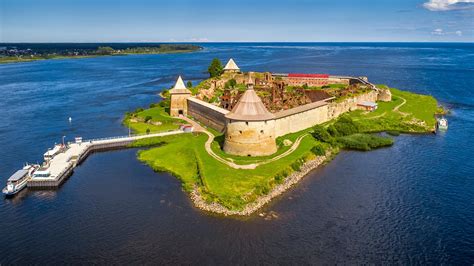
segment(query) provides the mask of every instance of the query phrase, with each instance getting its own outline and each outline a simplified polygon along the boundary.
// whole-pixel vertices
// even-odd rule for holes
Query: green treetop
[[[223,67],[221,62],[218,58],[214,58],[209,67],[208,70],[209,73],[211,78],[214,77],[220,76],[223,72]]]

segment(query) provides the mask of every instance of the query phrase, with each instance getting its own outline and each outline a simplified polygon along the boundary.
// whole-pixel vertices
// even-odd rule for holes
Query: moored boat
[[[17,171],[11,176],[8,178],[6,187],[1,191],[7,196],[12,196],[14,195],[20,191],[25,187],[26,187],[27,181],[31,178],[33,174],[39,167],[39,165],[33,165],[27,164],[21,169]]]
[[[437,120],[437,129],[440,130],[447,130],[448,128],[448,123],[447,119],[446,119],[443,117]]]

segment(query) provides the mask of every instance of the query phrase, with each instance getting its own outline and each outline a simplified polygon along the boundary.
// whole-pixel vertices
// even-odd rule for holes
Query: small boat
[[[12,196],[19,192],[20,191],[26,186],[27,182],[32,176],[35,171],[39,168],[39,165],[33,165],[27,164],[20,170],[16,171],[13,175],[9,177],[7,181],[7,185],[2,191],[5,196]]]
[[[447,130],[448,128],[448,123],[447,119],[446,119],[443,117],[437,120],[437,129],[440,130]]]

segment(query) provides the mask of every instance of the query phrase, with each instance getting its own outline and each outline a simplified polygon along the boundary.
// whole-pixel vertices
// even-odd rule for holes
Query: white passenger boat
[[[1,191],[7,196],[12,196],[19,192],[20,191],[26,186],[27,182],[32,176],[34,173],[39,167],[39,165],[33,165],[27,164],[27,165],[22,168],[24,169],[19,170],[12,175],[7,181],[7,186]]]
[[[47,162],[51,160],[53,158],[58,154],[64,151],[65,150],[65,146],[62,144],[57,144],[51,149],[50,149],[45,153],[44,154],[44,158],[45,162]]]
[[[448,128],[448,123],[447,119],[446,119],[443,117],[437,120],[437,129],[440,130],[447,130]]]
[[[48,168],[43,168],[36,170],[32,177],[34,179],[49,178],[50,176],[50,172]]]

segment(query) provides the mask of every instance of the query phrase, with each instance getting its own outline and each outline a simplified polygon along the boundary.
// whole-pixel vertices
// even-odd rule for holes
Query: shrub
[[[327,131],[331,136],[336,137],[340,136],[339,132],[337,130],[334,125],[330,125],[327,129]]]
[[[170,100],[162,100],[159,104],[160,107],[165,107],[165,108],[170,106]]]
[[[137,108],[134,112],[134,113],[138,113],[144,111],[144,109],[142,108]]]
[[[324,147],[320,144],[316,144],[311,150],[311,152],[317,156],[321,156],[325,155],[325,151]]]
[[[295,171],[299,171],[304,162],[304,160],[300,158],[300,159],[297,160],[290,165],[293,170]]]
[[[399,136],[400,134],[400,132],[395,130],[390,130],[386,132],[388,134],[392,136]]]
[[[333,143],[333,139],[326,129],[322,126],[320,125],[318,125],[313,128],[312,136],[316,139],[322,142]]]
[[[150,129],[148,127],[146,130],[146,134],[149,134],[150,133]]]
[[[149,108],[153,108],[157,107],[157,104],[155,103],[151,103],[149,107]]]
[[[339,133],[340,136],[346,136],[354,134],[359,133],[360,130],[358,125],[349,117],[348,116],[344,116],[337,120],[337,121],[334,125],[335,130]]]
[[[255,193],[258,195],[265,195],[269,193],[270,191],[270,187],[269,189],[268,185],[259,185],[255,187]]]
[[[357,150],[368,151],[372,149],[393,145],[393,141],[391,138],[383,137],[367,134],[354,134],[354,135],[338,138],[339,143],[341,143],[345,149],[353,149]]]
[[[150,116],[146,116],[144,120],[145,122],[146,123],[152,119],[152,117]]]

